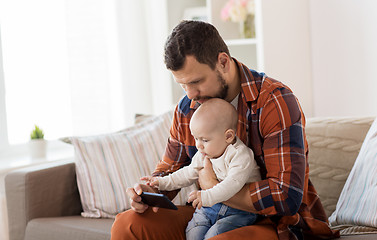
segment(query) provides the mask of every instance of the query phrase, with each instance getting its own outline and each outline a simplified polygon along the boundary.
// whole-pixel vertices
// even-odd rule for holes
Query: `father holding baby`
[[[176,82],[182,86],[186,94],[176,107],[165,153],[155,170],[153,176],[165,176],[189,165],[197,150],[194,139],[189,128],[190,121],[197,108],[207,100],[213,98],[221,98],[235,106],[238,116],[236,135],[242,142],[252,150],[254,157],[250,162],[256,162],[259,167],[261,180],[245,184],[238,193],[222,203],[230,207],[259,215],[257,221],[252,225],[242,227],[214,236],[212,240],[229,239],[302,239],[333,238],[339,234],[329,229],[326,215],[316,192],[309,179],[308,154],[308,146],[305,134],[305,118],[297,99],[286,85],[265,75],[249,68],[230,56],[229,50],[218,32],[211,24],[197,21],[184,21],[176,26],[168,38],[165,47],[165,64],[174,76]],[[132,209],[118,215],[112,228],[112,239],[185,239],[185,230],[195,210],[190,206],[181,206],[178,211],[152,208],[142,203],[139,195],[141,191],[158,192],[157,188],[142,184],[139,184],[127,190],[131,203]],[[203,167],[199,172],[199,183],[202,190],[212,189],[219,181],[208,158],[203,158]],[[173,199],[177,191],[163,192]]]

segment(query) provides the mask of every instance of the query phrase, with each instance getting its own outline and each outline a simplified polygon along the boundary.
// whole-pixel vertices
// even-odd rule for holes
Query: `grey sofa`
[[[6,195],[8,214],[10,240],[53,240],[74,239],[81,240],[110,239],[110,230],[114,219],[94,219],[84,218],[79,215],[82,210],[76,180],[74,159],[40,165],[16,170],[8,174],[5,178]],[[363,140],[374,118],[364,118],[314,118],[308,120],[306,131],[309,143],[309,159],[311,171],[311,178],[321,198],[326,211],[329,215],[335,208],[337,199],[360,148]],[[377,234],[342,236],[341,239],[377,239]],[[331,144],[331,140],[337,144]],[[354,147],[346,147],[350,144]],[[339,177],[339,173],[344,174]]]

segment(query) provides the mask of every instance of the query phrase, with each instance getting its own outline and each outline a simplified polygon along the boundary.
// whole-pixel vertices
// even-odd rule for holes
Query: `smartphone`
[[[146,192],[142,192],[141,194],[142,202],[150,206],[154,207],[158,207],[176,210],[178,209],[175,204],[171,202],[169,198],[165,195],[161,194]]]

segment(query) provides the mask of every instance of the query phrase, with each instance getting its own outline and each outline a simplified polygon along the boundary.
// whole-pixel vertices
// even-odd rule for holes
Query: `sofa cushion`
[[[365,234],[361,235],[355,235],[345,236],[341,236],[340,240],[373,240],[377,239],[377,234]]]
[[[371,117],[358,118],[352,117],[334,117],[332,118],[309,118],[307,124],[306,131],[309,147],[309,154],[308,158],[310,170],[310,178],[314,185],[318,193],[328,217],[335,210],[338,199],[345,182],[357,156],[364,139],[374,119]]]
[[[377,119],[376,119],[369,130],[361,148],[360,152],[350,173],[344,186],[340,196],[335,210],[329,219],[331,225],[340,225],[345,224],[375,227],[377,227],[377,157]]]
[[[111,238],[111,227],[113,223],[113,219],[96,219],[86,218],[79,216],[70,216],[66,217],[40,218],[31,220],[28,224],[26,230],[25,236],[24,240],[54,240],[69,239],[92,240],[103,240]]]
[[[126,189],[133,186],[140,181],[140,177],[151,174],[164,152],[169,135],[172,118],[172,111],[150,118],[123,131],[104,135],[84,137],[73,137],[72,140],[75,150],[75,159],[76,163],[77,179],[83,210],[82,216],[87,217],[107,217],[114,218],[116,214],[130,208],[129,199],[126,193]],[[179,205],[185,205],[190,188],[184,188],[173,201],[173,202]]]

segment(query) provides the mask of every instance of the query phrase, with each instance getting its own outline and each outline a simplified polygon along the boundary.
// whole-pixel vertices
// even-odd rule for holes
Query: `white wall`
[[[375,91],[377,87],[377,1],[361,0],[262,0],[263,41],[264,47],[264,70],[268,75],[285,83],[291,88],[299,99],[307,117],[316,116],[355,116],[368,115],[377,116],[377,95]]]
[[[342,116],[377,115],[377,25],[377,1],[361,0],[311,0],[310,4],[312,55],[313,89],[314,112],[315,116]]]
[[[6,114],[5,116],[6,111],[6,107],[5,98],[1,97],[0,98],[0,133],[1,131],[0,140],[0,150],[4,149],[4,148],[8,147],[7,123]],[[0,96],[5,96],[5,86],[4,82],[3,65],[2,49],[1,38],[1,31],[0,34]]]
[[[307,117],[313,116],[312,78],[311,71],[310,33],[309,12],[309,4],[308,0],[262,0],[262,22],[263,40],[264,62],[264,70],[267,75],[284,83],[291,88],[299,100],[304,112]]]

